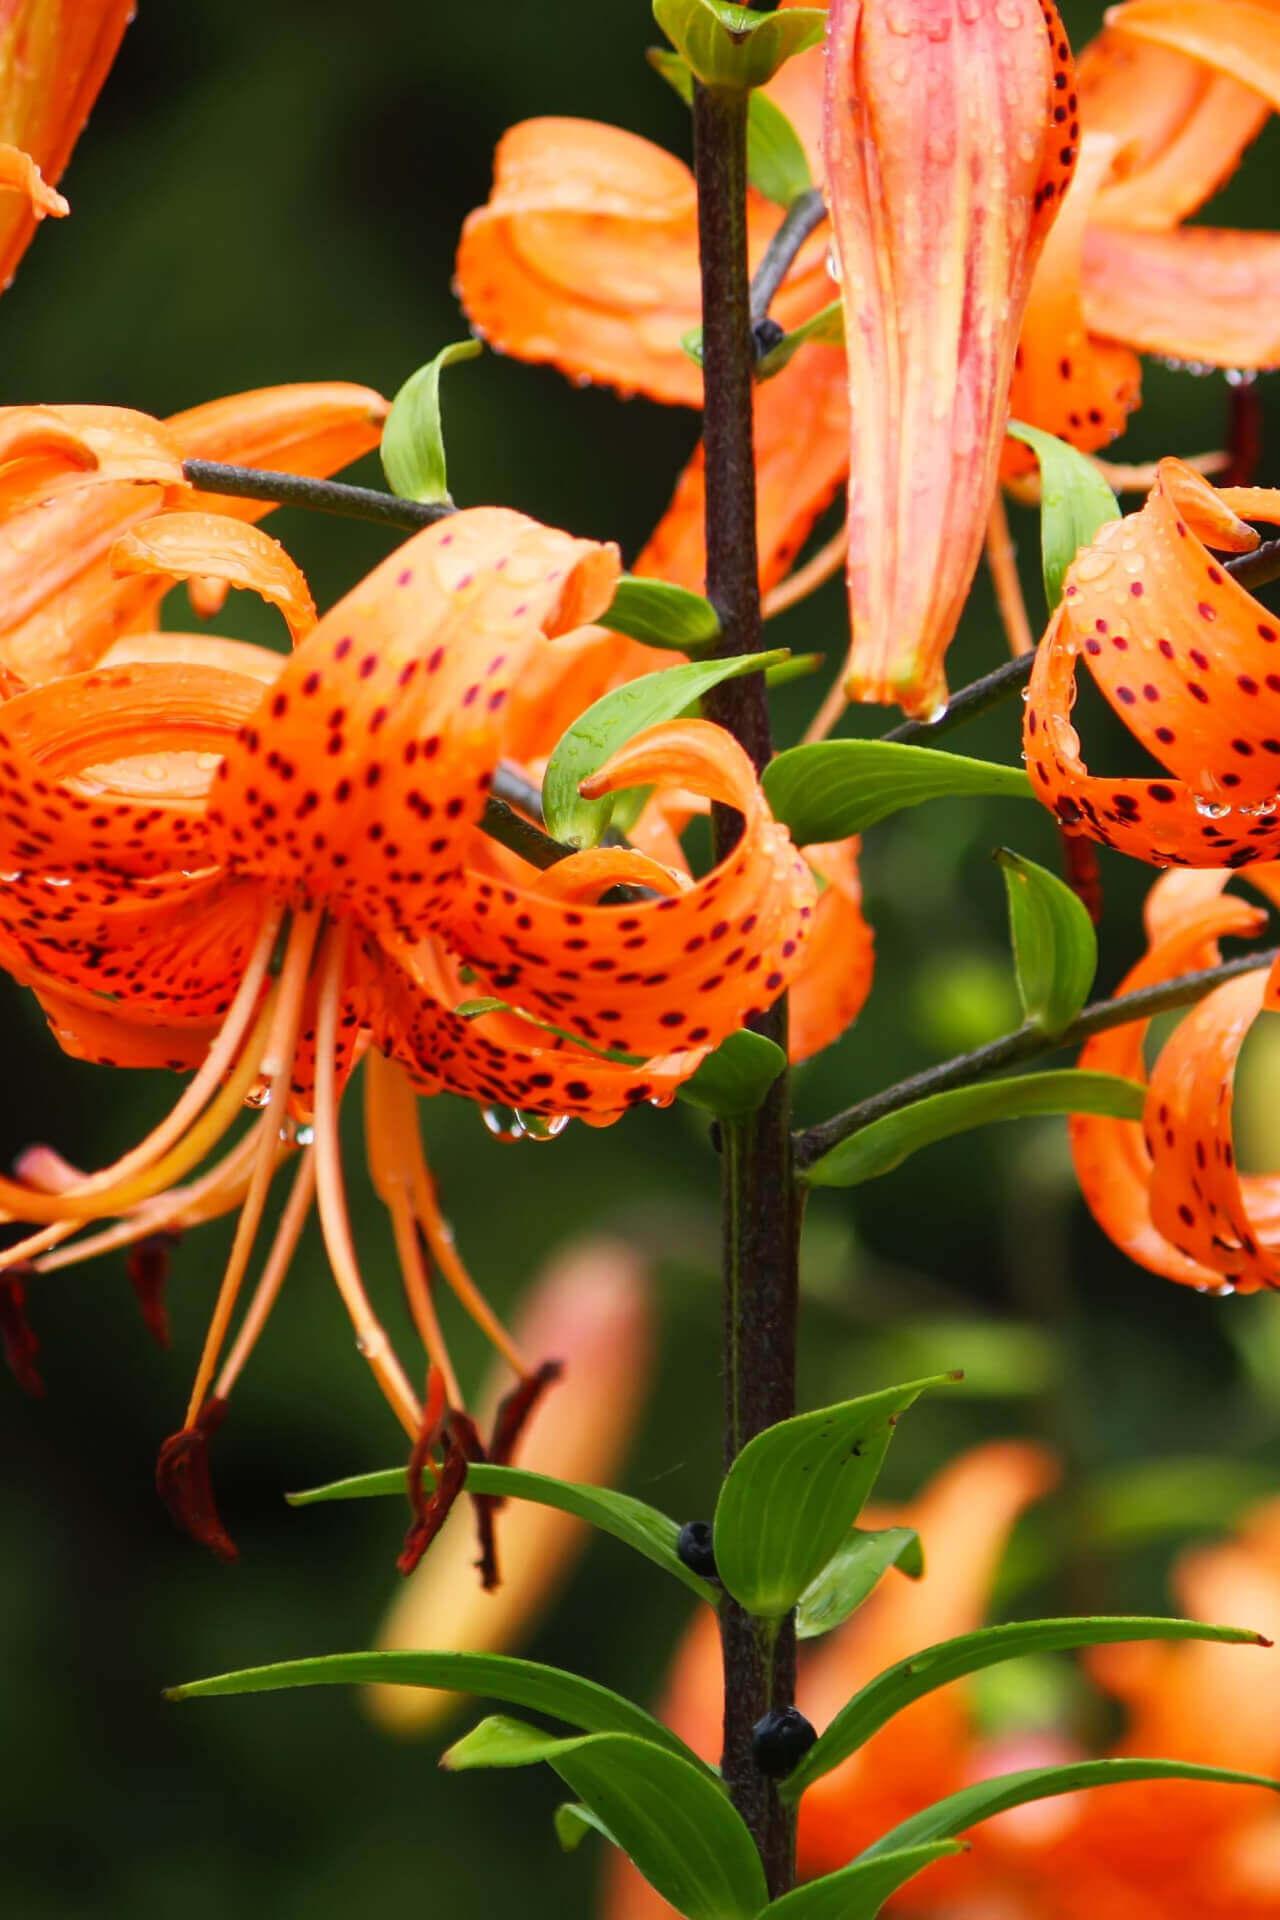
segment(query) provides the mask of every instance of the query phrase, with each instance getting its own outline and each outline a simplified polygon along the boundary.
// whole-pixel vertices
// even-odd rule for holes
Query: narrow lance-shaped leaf
[[[553,751],[543,779],[543,806],[546,829],[553,837],[579,849],[597,844],[624,795],[614,794],[599,800],[584,800],[577,789],[634,735],[681,714],[689,705],[721,682],[765,669],[790,657],[787,649],[692,663],[640,677],[604,695],[585,711],[561,737]]]
[[[612,603],[599,622],[611,630],[650,645],[667,648],[693,656],[701,654],[713,644],[720,632],[720,623],[713,606],[702,596],[672,583],[623,575],[618,583]]]
[[[654,18],[698,78],[708,85],[739,90],[764,86],[786,60],[821,41],[826,25],[826,11],[796,7],[779,13],[763,14],[725,0],[653,0]]]
[[[470,339],[447,346],[401,385],[382,433],[381,459],[389,486],[400,497],[426,504],[452,504],[447,484],[447,471],[440,403],[440,375],[446,367],[477,356],[484,350],[479,340]]]
[[[939,1859],[967,1851],[963,1845],[952,1841],[941,1841],[884,1854],[874,1859],[859,1861],[790,1892],[774,1902],[765,1910],[768,1920],[873,1920],[887,1899],[914,1876]]]
[[[785,207],[813,186],[812,175],[805,149],[788,116],[765,93],[753,91],[748,105],[748,173],[751,184],[766,198]],[[681,55],[665,48],[649,48],[645,54],[650,65],[688,105],[692,103],[693,75],[687,61]]]
[[[979,1630],[928,1647],[886,1669],[856,1693],[832,1721],[780,1789],[784,1797],[794,1802],[814,1781],[846,1760],[898,1713],[923,1696],[958,1679],[1001,1662],[1033,1654],[1056,1653],[1087,1646],[1135,1642],[1194,1640],[1264,1646],[1271,1644],[1262,1635],[1249,1630],[1171,1618],[1136,1616],[1102,1616],[1015,1622]]]
[[[680,1528],[673,1519],[650,1505],[610,1489],[571,1482],[518,1468],[482,1463],[469,1464],[467,1482],[468,1492],[523,1499],[570,1513],[628,1545],[715,1606],[720,1593],[683,1564],[676,1551]],[[403,1500],[406,1481],[403,1466],[353,1477],[289,1496],[290,1505],[303,1506],[325,1502],[388,1496]]]
[[[895,1566],[912,1579],[923,1577],[925,1566],[919,1535],[911,1528],[896,1527],[875,1531],[854,1530],[797,1600],[796,1638],[809,1639],[828,1633],[848,1618],[869,1596],[886,1572]]]
[[[992,796],[1031,799],[1032,790],[1024,770],[935,750],[885,741],[838,740],[799,746],[779,754],[764,771],[763,786],[775,816],[787,825],[797,845],[840,839],[861,832],[899,810],[936,798]]]
[[[592,1733],[621,1733],[657,1745],[709,1779],[712,1773],[672,1731],[638,1705],[591,1680],[544,1664],[500,1654],[459,1651],[389,1650],[318,1656],[236,1671],[168,1689],[168,1699],[183,1701],[324,1685],[377,1684],[420,1686],[469,1693],[552,1714]]]
[[[1097,939],[1089,913],[1073,890],[1046,869],[1007,849],[999,849],[995,856],[1003,871],[1007,892],[1016,978],[1026,1019],[1050,1035],[1063,1030],[1080,1013],[1092,986],[1097,966]]]
[[[486,1721],[446,1753],[441,1764],[452,1771],[549,1763],[660,1894],[688,1920],[753,1920],[768,1899],[763,1870],[748,1830],[714,1776],[664,1748],[631,1736],[606,1734],[566,1740],[500,1716]]]
[[[981,1782],[945,1798],[892,1829],[859,1857],[863,1863],[945,1836],[950,1837],[1013,1807],[1066,1793],[1129,1782],[1179,1780],[1227,1785],[1261,1787],[1280,1792],[1280,1783],[1264,1776],[1167,1760],[1128,1758],[1081,1762],[1014,1773]]]
[[[962,1087],[937,1094],[871,1122],[849,1136],[798,1175],[807,1186],[843,1187],[857,1185],[893,1170],[914,1153],[951,1136],[992,1122],[1039,1116],[1085,1112],[1132,1120],[1141,1119],[1147,1090],[1138,1083],[1103,1073],[1064,1069]]]
[[[1043,574],[1047,604],[1052,613],[1062,596],[1065,574],[1080,548],[1091,543],[1101,526],[1122,516],[1119,503],[1094,462],[1069,444],[1040,429],[1011,420],[1006,431],[1030,447],[1038,457],[1041,480],[1041,535]]]
[[[737,1456],[722,1486],[714,1519],[715,1564],[723,1585],[742,1606],[757,1617],[779,1619],[788,1612],[846,1539],[878,1475],[897,1419],[926,1389],[948,1384],[955,1376],[937,1375],[783,1421],[755,1437]]]

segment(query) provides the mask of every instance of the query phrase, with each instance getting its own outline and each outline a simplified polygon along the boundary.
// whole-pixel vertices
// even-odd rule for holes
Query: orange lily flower
[[[200,612],[215,612],[229,576],[268,551],[242,528],[273,510],[269,503],[202,494],[185,484],[181,463],[190,458],[264,467],[312,477],[324,477],[376,446],[388,403],[370,389],[343,383],[304,383],[230,396],[159,422],[124,409],[57,406],[0,409],[0,677],[8,688],[34,685],[91,667],[120,635],[149,630],[171,580],[160,570],[140,574],[119,544],[167,508],[218,514],[222,519],[223,544],[210,558],[208,575],[192,581]],[[289,577],[291,606],[303,607],[296,570]],[[287,573],[277,550],[277,583]],[[204,528],[203,546],[208,549],[212,530]]]
[[[1070,1125],[1073,1156],[1084,1199],[1105,1233],[1135,1262],[1174,1281],[1217,1292],[1251,1292],[1280,1285],[1280,1180],[1239,1174],[1232,1131],[1233,1080],[1240,1049],[1259,1012],[1276,1004],[1275,982],[1259,971],[1225,982],[1186,1014],[1163,1046],[1152,1072],[1143,1123],[1073,1115]],[[1125,992],[1217,963],[1219,938],[1254,936],[1266,921],[1266,911],[1222,892],[1232,873],[1225,868],[1165,875],[1153,888],[1147,904],[1148,951],[1122,984]],[[1145,1081],[1144,1042],[1149,1022],[1142,1021],[1097,1035],[1084,1047],[1080,1066]],[[1247,877],[1272,903],[1280,902],[1280,867],[1256,866]]]
[[[134,12],[134,0],[8,0],[0,15],[0,290],[6,289],[39,221],[47,215],[65,215],[70,209],[56,188]]]
[[[511,1332],[520,1351],[556,1353],[564,1363],[563,1383],[533,1413],[521,1441],[521,1467],[579,1482],[611,1485],[635,1426],[649,1379],[654,1329],[649,1274],[640,1256],[625,1244],[608,1238],[576,1241],[557,1254],[528,1290]],[[496,1595],[476,1595],[474,1547],[461,1515],[451,1516],[426,1565],[410,1577],[394,1598],[379,1633],[380,1646],[487,1652],[507,1651],[525,1639],[569,1573],[591,1534],[585,1523],[555,1509],[513,1500],[504,1513],[504,1557],[511,1569]],[[428,1689],[379,1685],[368,1692],[369,1711],[387,1730],[407,1736],[423,1735],[462,1704],[459,1696]],[[497,1368],[479,1395],[479,1424],[486,1429],[495,1421],[508,1383]]]
[[[1159,865],[1234,867],[1275,858],[1280,848],[1280,743],[1271,726],[1271,696],[1280,690],[1280,623],[1219,565],[1212,552],[1244,553],[1256,547],[1260,538],[1244,517],[1280,523],[1280,491],[1243,488],[1216,490],[1180,461],[1162,460],[1152,493],[1140,512],[1104,527],[1069,570],[1063,601],[1037,653],[1024,720],[1024,747],[1033,787],[1067,829]],[[1088,773],[1070,716],[1076,675],[1082,657],[1107,701],[1142,745],[1169,770],[1169,779],[1106,778]]]
[[[532,873],[477,831],[505,734],[507,696],[528,658],[608,605],[620,570],[616,550],[549,530],[508,511],[482,508],[419,533],[343,599],[287,658],[233,642],[164,635],[127,639],[94,670],[16,695],[3,707],[0,963],[37,992],[64,1047],[115,1064],[196,1067],[196,1076],[165,1122],[115,1166],[87,1177],[39,1148],[0,1187],[0,1210],[39,1229],[0,1257],[0,1268],[50,1268],[239,1206],[241,1218],[184,1427],[162,1455],[161,1485],[178,1514],[217,1551],[231,1551],[208,1488],[207,1438],[281,1284],[314,1191],[335,1277],[377,1381],[423,1458],[437,1444],[447,1452],[441,1502],[420,1510],[410,1563],[442,1518],[464,1454],[480,1444],[463,1410],[428,1286],[422,1245],[519,1374],[515,1410],[526,1414],[548,1376],[526,1368],[453,1252],[421,1154],[414,1094],[446,1090],[521,1111],[530,1130],[554,1133],[572,1114],[604,1125],[640,1101],[668,1102],[711,1047],[784,991],[802,956],[815,890],[808,870],[770,814],[743,750],[711,723],[689,719],[635,738],[583,787],[593,796],[636,785],[678,786],[732,806],[744,816],[744,836],[722,865],[695,883],[631,848],[600,848]],[[431,1363],[428,1397],[420,1403],[369,1304],[347,1226],[337,1128],[341,1089],[363,1056],[372,1177],[389,1210],[407,1291]],[[234,1349],[216,1370],[274,1173],[302,1121],[296,1183]],[[208,1172],[187,1178],[225,1139],[247,1098],[260,1117]],[[650,893],[617,909],[595,903],[621,882]],[[64,1248],[76,1228],[109,1218],[120,1224]],[[470,1019],[458,1005],[491,993],[501,1004]],[[500,1459],[516,1414],[498,1432]]]

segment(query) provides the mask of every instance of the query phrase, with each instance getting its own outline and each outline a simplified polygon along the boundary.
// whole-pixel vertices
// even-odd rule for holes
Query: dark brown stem
[[[702,276],[707,593],[721,621],[720,654],[758,651],[762,632],[757,563],[755,474],[752,434],[754,357],[746,240],[746,95],[696,87],[693,118]],[[791,1163],[789,1075],[781,1075],[756,1116],[723,1125],[725,1466],[748,1440],[795,1411],[798,1201]],[[751,1731],[765,1713],[794,1703],[795,1640],[791,1620],[772,1639],[727,1595],[720,1610],[725,1686],[723,1773],[730,1795],[759,1846],[771,1897],[795,1885],[794,1822],[771,1781],[755,1767]],[[708,697],[708,712],[740,741],[760,769],[773,751],[763,676],[727,682]],[[712,828],[718,858],[729,852],[742,832],[740,815],[717,807]],[[751,1024],[786,1047],[786,1009],[782,1002]]]
[[[274,502],[368,521],[411,532],[450,516],[456,509],[450,504],[421,504],[384,491],[269,470],[263,470],[190,459],[183,464],[187,482],[205,492]]]

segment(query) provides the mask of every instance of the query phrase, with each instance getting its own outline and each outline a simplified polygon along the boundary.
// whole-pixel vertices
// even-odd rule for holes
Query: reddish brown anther
[[[1099,860],[1094,843],[1078,835],[1060,830],[1065,880],[1085,907],[1095,928],[1101,923],[1104,901]]]
[[[173,1231],[162,1231],[147,1236],[130,1249],[127,1260],[128,1277],[138,1302],[145,1325],[158,1346],[167,1350],[171,1343],[171,1329],[166,1294],[170,1273],[172,1252],[182,1237]]]
[[[405,1576],[413,1572],[443,1525],[465,1483],[467,1465],[466,1456],[451,1433],[446,1429],[441,1437],[444,1450],[443,1464],[435,1474],[434,1491],[428,1496],[424,1493],[422,1475],[428,1463],[426,1449],[419,1454],[420,1443],[415,1446],[409,1468],[409,1495],[415,1514],[397,1562],[398,1571]]]
[[[0,1339],[6,1363],[21,1389],[33,1398],[44,1397],[44,1382],[36,1363],[40,1343],[26,1315],[26,1286],[16,1267],[0,1277]]]
[[[225,1418],[227,1402],[214,1396],[207,1399],[194,1424],[169,1437],[161,1448],[156,1467],[156,1488],[177,1524],[221,1559],[231,1561],[238,1558],[238,1549],[224,1527],[218,1513],[211,1479],[208,1443]]]
[[[547,1389],[563,1376],[563,1362],[553,1360],[544,1362],[531,1374],[523,1378],[500,1402],[497,1411],[487,1458],[495,1464],[509,1465],[518,1441],[528,1421]]]
[[[491,1495],[473,1494],[472,1499],[478,1536],[479,1554],[476,1564],[484,1591],[493,1591],[499,1585],[494,1516],[502,1502]],[[490,1458],[470,1416],[458,1410],[452,1410],[448,1416],[450,1429],[466,1461],[485,1461]]]

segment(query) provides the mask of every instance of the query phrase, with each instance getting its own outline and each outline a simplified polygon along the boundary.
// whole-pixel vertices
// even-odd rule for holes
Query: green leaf
[[[986,1780],[943,1799],[891,1830],[859,1857],[862,1862],[945,1836],[951,1837],[1010,1808],[1062,1794],[1115,1784],[1166,1779],[1269,1788],[1280,1792],[1280,1783],[1263,1776],[1173,1761],[1137,1758],[1089,1761],[1023,1771]]]
[[[759,362],[756,369],[756,379],[761,380],[772,377],[783,370],[799,349],[806,344],[842,345],[844,337],[843,303],[837,300],[821,309],[798,327],[785,335]]]
[[[724,1586],[753,1616],[777,1620],[788,1612],[843,1545],[879,1473],[898,1416],[929,1388],[948,1384],[953,1376],[942,1374],[791,1418],[754,1437],[735,1459],[722,1486],[713,1523],[717,1571]]]
[[[748,109],[748,171],[751,184],[765,197],[784,208],[814,185],[806,151],[788,116],[766,95],[757,91],[751,94]],[[651,47],[646,53],[647,61],[688,105],[693,101],[693,75],[687,61],[672,50]]]
[[[761,14],[723,0],[653,0],[654,19],[701,82],[713,87],[740,90],[764,86],[786,60],[820,42],[826,29],[826,10],[793,8],[780,13]]]
[[[764,771],[763,786],[774,814],[787,825],[797,845],[835,840],[860,832],[900,810],[932,799],[957,796],[1033,797],[1030,782],[1023,770],[922,747],[874,740],[837,740],[799,746],[779,754]]]
[[[924,1574],[924,1558],[918,1533],[912,1528],[895,1527],[877,1531],[853,1530],[797,1601],[796,1633],[799,1640],[817,1637],[837,1627],[863,1603],[889,1569],[897,1565],[909,1578],[918,1579]]]
[[[599,1817],[587,1806],[579,1802],[563,1802],[554,1813],[554,1824],[557,1840],[565,1853],[575,1852],[590,1832],[598,1833],[613,1844],[618,1844],[614,1836]]]
[[[613,1733],[566,1740],[501,1717],[484,1722],[445,1754],[442,1764],[451,1770],[521,1766],[547,1761],[599,1820],[648,1881],[687,1920],[752,1920],[768,1899],[763,1870],[751,1836],[714,1775],[648,1740]]]
[[[1092,1547],[1128,1548],[1151,1541],[1208,1529],[1216,1532],[1236,1522],[1248,1508],[1275,1492],[1274,1472],[1262,1463],[1195,1455],[1156,1458],[1117,1466],[1099,1475],[1083,1490],[1077,1511],[1079,1531]]]
[[[805,1885],[771,1903],[759,1920],[771,1920],[873,1920],[889,1897],[914,1876],[940,1858],[967,1851],[963,1845],[950,1841],[942,1841],[861,1860]]]
[[[1122,517],[1119,503],[1094,462],[1067,443],[1042,430],[1011,420],[1006,431],[1036,452],[1041,473],[1041,528],[1042,560],[1046,598],[1050,613],[1056,608],[1062,596],[1065,574],[1080,548],[1091,543],[1102,525]]]
[[[621,1733],[658,1746],[710,1780],[716,1777],[673,1732],[638,1705],[591,1680],[547,1665],[506,1655],[460,1651],[394,1650],[331,1655],[270,1664],[192,1682],[167,1690],[168,1699],[179,1701],[325,1685],[370,1684],[406,1685],[469,1693],[548,1713],[593,1733]]]
[[[996,1121],[1084,1112],[1132,1120],[1141,1119],[1147,1089],[1135,1081],[1102,1073],[1064,1069],[976,1084],[937,1094],[873,1121],[845,1139],[798,1175],[807,1186],[854,1187],[891,1171],[914,1153],[951,1136]]]
[[[774,1041],[744,1028],[723,1041],[681,1087],[677,1096],[686,1103],[725,1119],[741,1119],[757,1111],[769,1089],[787,1066],[787,1055]]]
[[[613,601],[599,622],[613,631],[645,643],[694,655],[707,651],[721,633],[720,622],[713,607],[705,598],[684,588],[666,582],[623,575],[618,584]]]
[[[686,1585],[701,1598],[717,1606],[719,1591],[686,1567],[676,1552],[680,1529],[666,1514],[632,1497],[605,1488],[570,1482],[527,1470],[484,1463],[469,1464],[466,1486],[469,1492],[522,1499],[570,1513],[624,1543]],[[303,1506],[330,1501],[389,1496],[404,1498],[405,1474],[402,1467],[348,1478],[289,1496],[290,1505]]]
[[[1269,1645],[1257,1632],[1172,1618],[1137,1616],[1101,1616],[1014,1622],[980,1630],[936,1644],[890,1666],[859,1690],[836,1716],[779,1790],[789,1800],[795,1800],[814,1782],[853,1754],[895,1715],[920,1698],[953,1681],[1003,1661],[1088,1646],[1144,1641],[1189,1640]],[[936,1837],[931,1832],[911,1836],[912,1840]]]
[[[552,754],[543,779],[543,811],[548,834],[578,849],[597,845],[622,797],[617,793],[591,802],[580,797],[578,787],[636,734],[681,714],[688,706],[721,682],[763,670],[790,657],[788,649],[680,665],[635,679],[605,695],[588,708],[561,737]]]
[[[398,497],[428,504],[452,504],[448,488],[439,391],[441,372],[450,365],[477,357],[484,349],[477,338],[446,345],[434,358],[410,376],[397,393],[382,433],[380,453],[388,484]]]
[[[995,856],[1002,869],[1006,885],[1016,977],[1026,1019],[1049,1034],[1057,1034],[1075,1019],[1087,1000],[1097,969],[1097,937],[1087,909],[1072,889],[1051,872],[1007,849],[998,849]]]

